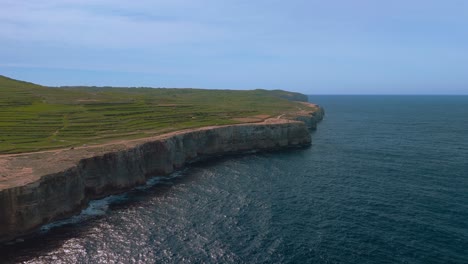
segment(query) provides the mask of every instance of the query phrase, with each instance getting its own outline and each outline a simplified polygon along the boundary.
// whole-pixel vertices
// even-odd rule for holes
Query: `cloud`
[[[182,7],[187,8],[195,8],[186,1],[171,1],[171,4],[164,3],[165,1],[71,1],[7,1],[0,10],[0,34],[3,40],[26,42],[50,43],[52,45],[61,45],[102,48],[137,48],[180,43],[196,43],[222,37],[224,33],[215,26],[188,19],[182,16],[168,16],[169,11]]]
[[[100,82],[105,84],[112,72],[143,73],[173,77],[173,85],[193,83],[199,86],[224,87],[231,85],[251,87],[258,84],[292,84],[308,86],[346,87],[350,84],[372,86],[379,83],[411,83],[415,80],[423,84],[450,82],[460,80],[468,84],[466,76],[468,33],[468,2],[464,0],[439,1],[435,0],[387,1],[357,0],[353,1],[335,0],[254,0],[46,0],[3,0],[0,12],[0,67],[14,69],[44,69],[41,74],[62,69],[68,72],[77,71],[109,72]]]

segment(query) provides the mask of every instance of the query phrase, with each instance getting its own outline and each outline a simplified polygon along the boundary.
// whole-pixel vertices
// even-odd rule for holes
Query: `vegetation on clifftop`
[[[273,91],[261,90],[239,91],[225,90],[145,88],[75,87],[66,87],[52,88],[15,80],[0,75],[0,154],[28,152],[90,144],[97,144],[120,139],[140,138],[182,129],[214,125],[242,123],[241,118],[263,115],[276,116],[286,112],[296,111],[305,105],[285,99],[304,100],[308,99],[304,95],[278,90]]]

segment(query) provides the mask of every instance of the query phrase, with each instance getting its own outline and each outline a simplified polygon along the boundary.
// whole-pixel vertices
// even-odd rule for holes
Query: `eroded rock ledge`
[[[323,109],[318,107],[319,111],[298,113],[281,118],[268,119],[261,123],[255,123],[203,128],[176,132],[153,138],[135,141],[133,145],[119,146],[102,151],[82,152],[78,155],[71,155],[72,150],[21,155],[17,155],[3,159],[3,181],[0,176],[0,242],[8,241],[29,233],[46,223],[76,214],[88,204],[89,200],[124,191],[138,185],[144,184],[149,177],[157,175],[167,175],[189,163],[215,156],[254,151],[267,151],[295,147],[303,147],[312,144],[309,129],[314,129],[317,122],[323,118]],[[30,166],[22,167],[22,171],[15,170],[14,163],[22,160],[31,160]],[[8,177],[13,171],[17,173],[16,177]],[[41,165],[52,161],[51,166]],[[8,166],[14,168],[9,171]]]

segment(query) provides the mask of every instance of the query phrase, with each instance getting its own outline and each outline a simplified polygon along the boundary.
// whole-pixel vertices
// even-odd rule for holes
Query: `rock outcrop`
[[[67,163],[46,170],[42,168],[40,175],[32,181],[7,187],[0,185],[0,242],[8,241],[29,233],[46,223],[76,214],[88,204],[89,200],[120,192],[144,183],[149,177],[157,175],[167,175],[188,163],[215,156],[253,151],[263,151],[295,147],[307,146],[311,144],[311,138],[308,128],[315,128],[317,123],[323,116],[323,110],[300,114],[292,118],[303,122],[281,119],[267,120],[262,123],[232,125],[197,129],[175,133],[126,148],[90,156],[80,157]]]
[[[325,114],[324,110],[321,106],[314,104],[309,103],[307,102],[303,102],[303,104],[311,107],[317,109],[314,111],[301,111],[294,113],[286,115],[285,118],[292,120],[295,120],[303,122],[310,130],[316,130],[317,128],[317,124],[323,119]]]

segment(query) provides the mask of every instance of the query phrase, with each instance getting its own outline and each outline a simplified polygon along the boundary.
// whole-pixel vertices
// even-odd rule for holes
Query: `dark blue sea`
[[[168,178],[156,177],[147,185],[121,195],[94,202],[79,216],[44,227],[39,234],[22,242],[0,248],[1,262],[48,263],[359,263],[468,263],[468,96],[311,96],[310,101],[321,104],[326,109],[326,116],[313,136],[313,146],[309,148],[225,158],[192,165]]]

